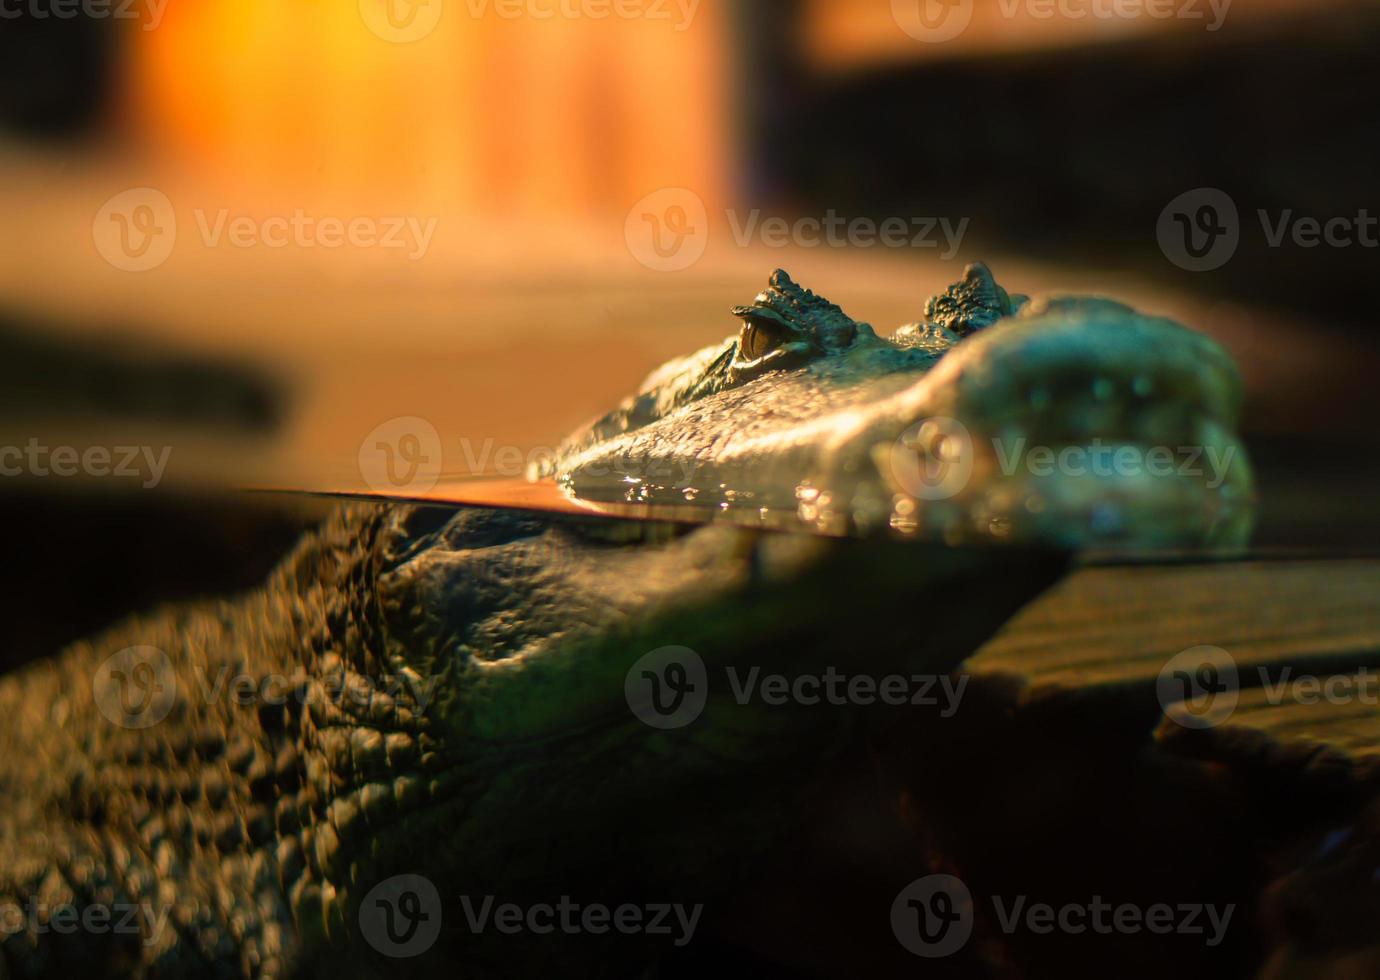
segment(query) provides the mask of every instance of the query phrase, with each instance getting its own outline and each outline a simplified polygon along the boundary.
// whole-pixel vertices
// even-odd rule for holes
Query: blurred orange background
[[[1240,357],[1255,358],[1254,383],[1267,385],[1303,363],[1268,342],[1287,325],[1264,312],[1167,289],[1129,269],[1089,269],[986,247],[976,232],[947,260],[905,249],[825,248],[737,241],[733,225],[755,208],[790,218],[809,209],[788,189],[763,178],[751,152],[763,114],[752,82],[761,60],[787,45],[808,72],[852,76],[887,64],[969,58],[1035,48],[1086,48],[1135,34],[1204,30],[1203,24],[1151,17],[1044,17],[1042,0],[970,3],[971,24],[952,44],[921,44],[904,29],[912,12],[903,0],[810,0],[798,4],[584,0],[204,0],[144,6],[141,20],[120,22],[116,76],[109,109],[95,134],[61,145],[0,144],[6,178],[0,189],[10,231],[0,269],[0,299],[70,336],[102,338],[118,332],[267,365],[290,381],[294,406],[275,442],[243,449],[212,438],[184,474],[317,484],[351,482],[358,441],[381,421],[401,414],[426,417],[448,434],[521,446],[546,445],[622,396],[659,362],[720,338],[735,329],[727,307],[749,299],[778,265],[884,331],[919,316],[925,297],[956,278],[964,261],[985,258],[1013,291],[1105,291],[1213,331]],[[1235,7],[1220,0],[1233,31],[1312,4],[1259,0]],[[162,235],[156,264],[135,269],[109,250],[140,229]],[[322,223],[374,222],[370,242],[327,242]],[[704,251],[683,267],[669,268],[657,255],[657,236]],[[281,243],[269,239],[296,215],[309,229]],[[377,231],[396,225],[399,247],[382,247]]]

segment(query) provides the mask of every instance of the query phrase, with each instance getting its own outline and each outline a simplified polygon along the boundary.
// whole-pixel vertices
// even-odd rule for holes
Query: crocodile
[[[0,976],[275,977],[412,973],[502,977],[558,967],[563,975],[633,975],[669,948],[651,929],[504,929],[485,918],[495,903],[527,910],[568,901],[645,911],[672,901],[688,931],[704,907],[742,883],[828,787],[829,770],[877,726],[882,705],[774,704],[743,698],[734,679],[757,669],[796,678],[836,669],[878,676],[945,676],[1018,608],[1060,576],[1070,548],[1110,540],[1175,545],[1239,540],[1242,526],[1220,502],[1250,498],[1249,466],[1240,452],[1216,488],[1198,476],[1042,477],[997,469],[982,442],[1000,436],[1069,447],[1099,439],[1127,446],[1162,440],[1230,448],[1240,386],[1229,358],[1208,338],[1101,298],[1034,300],[1009,294],[978,264],[925,307],[925,318],[884,338],[778,271],[753,303],[733,310],[743,326],[729,341],[663,366],[629,399],[576,434],[541,472],[581,499],[690,503],[716,514],[790,512],[819,535],[715,521],[664,522],[396,503],[346,503],[304,538],[261,587],[241,596],[152,610],[0,680]],[[927,418],[962,424],[965,441],[907,463]],[[682,707],[648,716],[669,693]]]
[[[574,497],[595,501],[708,507],[761,513],[766,520],[788,513],[818,532],[858,533],[882,526],[951,541],[1031,539],[1072,546],[1237,546],[1250,534],[1252,483],[1250,464],[1234,432],[1241,399],[1240,382],[1229,356],[1213,341],[1164,318],[1144,316],[1113,300],[1093,297],[1012,298],[979,263],[958,283],[926,304],[925,319],[883,337],[777,271],[753,303],[733,310],[745,322],[740,335],[659,368],[637,394],[572,438],[532,475],[556,477]]]

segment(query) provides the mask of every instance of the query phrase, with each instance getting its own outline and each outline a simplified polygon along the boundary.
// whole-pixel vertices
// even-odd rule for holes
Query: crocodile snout
[[[1234,431],[1241,397],[1240,382],[1230,358],[1214,341],[1168,320],[1143,316],[1111,300],[1056,300],[1029,304],[1018,314],[959,344],[932,372],[900,398],[902,428],[885,451],[875,453],[879,469],[894,491],[892,525],[904,531],[938,533],[949,539],[1040,537],[1075,546],[1106,543],[1160,546],[1243,542],[1249,529],[1252,482],[1247,456]]]

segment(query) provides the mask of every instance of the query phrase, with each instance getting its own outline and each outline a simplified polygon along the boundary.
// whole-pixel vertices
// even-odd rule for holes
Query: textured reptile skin
[[[402,965],[410,974],[518,975],[557,968],[564,977],[639,968],[659,953],[648,937],[510,936],[466,927],[461,900],[495,894],[508,901],[711,902],[757,872],[759,858],[781,844],[838,755],[872,719],[868,712],[740,702],[725,686],[726,669],[946,674],[1061,570],[1064,557],[1040,551],[924,547],[906,540],[780,534],[715,524],[688,529],[485,510],[347,505],[302,541],[262,587],[235,599],[154,611],[0,680],[0,976],[284,977],[389,974],[400,965],[362,935],[361,905],[371,889],[399,874],[425,874],[446,912],[438,942]],[[1068,385],[1136,373],[1121,359],[1129,336],[1183,342],[1184,349],[1147,353],[1173,377],[1222,383],[1215,354],[1186,331],[1095,300],[1006,327],[1013,303],[978,266],[930,308],[935,319],[885,342],[779,274],[754,306],[737,311],[753,330],[790,332],[779,360],[709,352],[667,366],[650,388],[570,443],[576,456],[622,439],[622,451],[712,462],[715,446],[731,456],[731,434],[783,422],[794,441],[774,455],[780,462],[811,456],[795,436],[842,406],[895,397],[927,372],[942,379],[922,392],[1003,414],[1031,363],[1086,369],[1058,379]],[[662,731],[629,711],[624,683],[642,656],[670,644],[693,649],[708,664],[708,704],[694,724]],[[975,332],[976,354],[943,375],[960,335]],[[743,470],[750,489],[781,469]]]

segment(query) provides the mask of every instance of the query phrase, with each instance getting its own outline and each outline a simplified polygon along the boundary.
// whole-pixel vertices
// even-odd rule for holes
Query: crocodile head
[[[320,891],[297,890],[352,922],[371,882],[415,863],[417,839],[428,841],[427,871],[444,893],[543,902],[572,891],[613,905],[637,895],[710,896],[778,842],[860,733],[908,710],[844,691],[840,700],[795,695],[801,678],[895,679],[913,694],[916,676],[946,676],[1003,621],[1062,572],[1064,550],[992,544],[998,515],[1011,521],[1009,537],[1063,545],[1113,537],[1156,542],[1204,542],[1225,534],[1214,498],[1249,489],[1239,454],[1221,487],[1181,474],[1160,481],[1002,472],[981,442],[998,436],[1058,446],[1198,441],[1229,449],[1238,383],[1226,355],[1200,335],[1103,300],[1028,301],[1008,296],[980,265],[926,307],[927,320],[884,338],[778,272],[753,304],[733,310],[744,324],[735,338],[660,368],[633,398],[571,438],[552,470],[572,493],[591,500],[693,503],[736,514],[783,510],[824,528],[940,528],[950,537],[980,537],[983,547],[933,545],[890,534],[790,534],[726,521],[678,525],[473,509],[387,508],[376,512],[368,540],[367,608],[350,619],[368,634],[356,666],[366,689],[378,689],[382,673],[417,681],[389,687],[387,723],[417,742],[424,775],[406,803],[380,793],[381,820],[401,821],[408,832],[370,835],[369,799],[341,810],[356,820],[333,835]],[[942,469],[969,454],[966,485],[928,498],[907,442],[939,417],[961,423],[969,441],[958,452],[935,448]],[[361,717],[326,713],[320,720],[347,797],[359,794],[361,754],[350,733]],[[508,961],[550,941],[489,936],[472,937],[466,954]],[[381,772],[393,733],[371,739]],[[784,701],[757,686],[770,676],[787,685]],[[324,918],[308,901],[298,922]],[[1105,504],[1119,519],[1096,519]]]
[[[635,395],[571,439],[539,475],[554,475],[573,496],[593,501],[706,506],[775,525],[801,521],[827,532],[857,532],[880,526],[949,540],[1025,539],[1077,546],[1177,547],[1242,544],[1249,530],[1252,476],[1234,430],[1242,390],[1231,359],[1216,343],[1167,319],[1145,316],[1109,299],[1068,297],[1032,301],[1008,294],[979,263],[967,268],[961,281],[927,303],[924,319],[883,337],[777,271],[753,304],[732,310],[744,322],[738,336],[657,369]]]
[[[559,962],[562,975],[606,975],[615,956],[641,958],[643,947],[628,935],[511,934],[483,916],[488,903],[708,902],[754,874],[850,758],[864,730],[884,740],[888,721],[946,705],[912,703],[924,678],[945,677],[1019,607],[1062,573],[1067,552],[1036,547],[942,547],[893,535],[786,534],[733,522],[672,524],[476,508],[348,505],[306,540],[261,589],[239,599],[134,619],[46,664],[0,679],[0,791],[0,897],[66,888],[171,907],[174,928],[104,947],[119,974],[141,961],[151,974],[265,976],[388,973],[396,923],[376,890],[409,873],[429,879],[441,938],[408,972],[523,975]],[[572,493],[592,499],[697,502],[734,514],[783,511],[821,526],[928,528],[991,539],[993,514],[1008,515],[1013,538],[1078,543],[1116,531],[1158,541],[1207,541],[1222,532],[1203,481],[1183,475],[1143,487],[1132,478],[1041,478],[996,467],[981,440],[1002,435],[1066,446],[1103,438],[1119,445],[1188,439],[1228,448],[1237,384],[1224,354],[1197,334],[1105,301],[1022,302],[975,266],[914,324],[885,339],[779,273],[755,303],[737,310],[743,331],[727,343],[665,366],[632,399],[573,438],[553,469]],[[971,442],[932,450],[940,472],[971,455],[964,486],[929,497],[906,442],[939,417],[962,422]],[[0,943],[14,975],[36,975],[56,962],[89,963],[91,937],[27,930]],[[1122,515],[1116,528],[1088,519],[1100,502]],[[1246,493],[1240,457],[1221,486]]]

